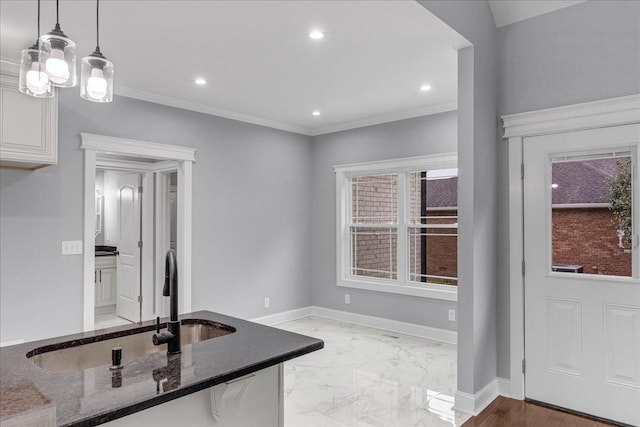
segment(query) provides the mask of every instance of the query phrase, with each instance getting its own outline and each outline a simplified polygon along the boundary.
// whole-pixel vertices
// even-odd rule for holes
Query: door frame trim
[[[192,255],[192,171],[196,150],[193,148],[99,135],[81,133],[81,148],[84,152],[84,232],[83,242],[84,246],[83,257],[83,331],[94,330],[94,293],[93,274],[95,267],[95,236],[94,232],[95,202],[95,177],[98,153],[105,153],[159,160],[157,163],[148,163],[146,172],[160,172],[175,168],[178,173],[178,263],[180,267],[178,271],[181,293],[179,313],[191,312],[192,285],[191,281]],[[149,313],[149,304],[143,304],[143,320]],[[130,162],[132,166],[140,167],[139,162]],[[123,162],[119,160],[112,163],[122,166]],[[100,160],[101,167],[110,162]],[[153,273],[153,266],[149,269]]]
[[[524,253],[523,191],[522,184],[523,140],[528,137],[629,124],[640,123],[640,94],[627,96],[509,115],[502,116],[504,131],[503,137],[508,143],[508,197],[509,239],[508,248],[509,258],[510,352],[510,371],[511,397],[522,401],[525,397],[525,381],[522,367],[525,356],[524,281],[522,269]]]

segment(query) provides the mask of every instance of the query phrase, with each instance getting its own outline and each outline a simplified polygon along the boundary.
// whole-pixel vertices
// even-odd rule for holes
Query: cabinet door
[[[16,77],[2,74],[0,78],[0,166],[27,169],[36,169],[43,166],[57,163],[57,98],[36,98],[25,95],[18,91],[18,81]]]
[[[101,301],[102,305],[116,305],[116,292],[117,268],[105,268],[100,270],[101,297]]]

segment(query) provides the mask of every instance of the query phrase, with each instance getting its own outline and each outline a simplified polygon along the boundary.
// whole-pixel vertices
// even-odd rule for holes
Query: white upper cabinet
[[[22,94],[18,90],[18,77],[0,73],[0,167],[7,167],[32,170],[57,163],[57,97],[49,98],[36,98]]]

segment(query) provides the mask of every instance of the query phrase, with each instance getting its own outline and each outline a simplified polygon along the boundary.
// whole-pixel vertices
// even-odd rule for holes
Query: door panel
[[[116,291],[115,287],[117,275],[117,268],[105,268],[101,270],[101,275],[100,279],[101,289],[102,295],[101,296],[103,305],[116,305]]]
[[[640,387],[640,351],[640,340],[638,335],[640,330],[640,311],[639,307],[620,306],[605,304],[605,338],[606,370],[606,380],[611,383],[636,387]]]
[[[550,369],[569,374],[580,375],[582,368],[582,347],[581,343],[582,339],[581,322],[582,317],[580,301],[549,298],[547,329],[547,333],[549,344],[548,358],[549,358],[547,365]]]
[[[640,380],[640,295],[638,237],[638,184],[637,167],[640,133],[640,125],[627,125],[615,127],[527,138],[523,141],[524,183],[525,329],[526,397],[570,409],[634,425],[640,425]],[[630,243],[625,243],[612,223],[619,224],[613,217],[601,226],[596,226],[596,217],[610,215],[608,208],[611,197],[608,187],[618,172],[607,159],[631,161],[632,203],[632,232]],[[604,194],[594,194],[599,186]],[[615,264],[627,259],[622,267]],[[572,186],[571,179],[581,181]]]
[[[136,173],[123,175],[118,177],[118,209],[120,233],[120,239],[118,247],[119,253],[117,267],[117,305],[116,309],[117,315],[137,323],[140,319],[140,303],[138,299],[141,291],[140,282],[140,249],[138,245],[140,238],[140,202],[138,189],[139,185],[139,177]]]

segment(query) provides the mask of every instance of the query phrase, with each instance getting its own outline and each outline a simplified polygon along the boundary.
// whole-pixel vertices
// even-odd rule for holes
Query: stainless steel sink
[[[166,352],[166,345],[155,346],[152,341],[152,337],[155,331],[155,324],[141,328],[137,328],[100,335],[80,340],[65,342],[37,348],[26,354],[31,361],[44,370],[51,372],[69,372],[78,371],[103,365],[111,365],[111,348],[118,346],[122,347],[122,363],[126,368],[126,362],[149,353]],[[182,319],[181,324],[181,345],[183,346],[200,342],[233,333],[236,329],[230,326],[202,319]],[[166,328],[166,323],[163,323],[160,328]]]

